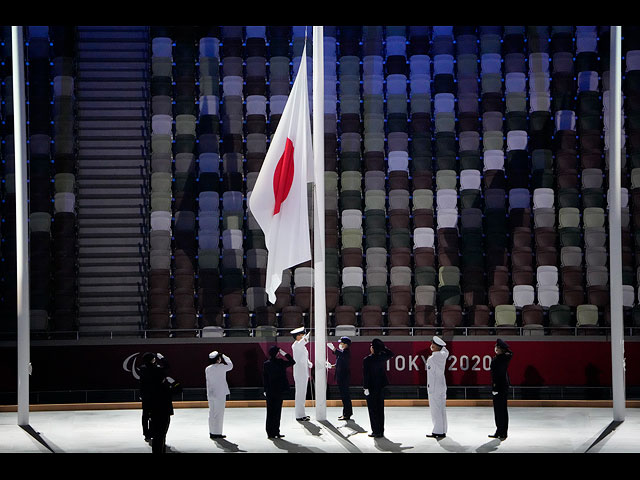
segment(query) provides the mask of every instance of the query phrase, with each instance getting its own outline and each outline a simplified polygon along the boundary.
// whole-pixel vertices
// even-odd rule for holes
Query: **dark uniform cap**
[[[503,350],[510,350],[510,348],[508,344],[502,340],[498,338],[496,342],[496,345]]]
[[[351,343],[351,339],[348,337],[345,336],[341,337],[339,341],[348,345],[352,344]]]
[[[377,338],[376,338],[372,341],[371,345],[373,348],[375,353],[377,353],[385,349],[385,347],[384,342]]]
[[[277,346],[271,346],[268,352],[270,357],[274,359],[277,355],[279,351],[279,347]]]

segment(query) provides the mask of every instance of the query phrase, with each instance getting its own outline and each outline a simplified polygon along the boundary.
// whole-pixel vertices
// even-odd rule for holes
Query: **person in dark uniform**
[[[493,435],[489,435],[490,438],[497,438],[504,441],[507,437],[508,425],[508,415],[507,404],[509,385],[508,366],[513,354],[508,344],[500,339],[497,339],[494,349],[496,355],[492,360],[490,366],[492,382],[492,395],[496,427],[496,431]]]
[[[272,346],[269,350],[269,359],[264,362],[263,369],[263,376],[264,394],[266,397],[266,431],[269,439],[278,438],[282,438],[285,436],[280,434],[280,424],[283,399],[283,395],[288,392],[290,387],[286,373],[286,368],[293,366],[295,363],[292,356],[280,349],[276,346]],[[277,358],[278,353],[287,359]]]
[[[337,419],[342,420],[349,420],[353,414],[352,403],[349,390],[351,373],[350,368],[351,354],[350,349],[351,341],[349,337],[344,336],[339,339],[339,346],[337,350],[332,343],[326,344],[336,356],[335,375],[343,405],[343,414]]]
[[[151,443],[150,422],[150,412],[148,395],[146,395],[146,387],[148,383],[147,379],[150,374],[148,373],[150,369],[155,367],[156,358],[154,353],[150,352],[145,352],[142,357],[142,364],[137,369],[138,376],[141,384],[140,398],[142,403],[142,425],[143,435],[146,442]]]
[[[388,383],[386,372],[386,362],[395,355],[388,349],[380,339],[374,338],[370,347],[370,355],[364,358],[363,363],[363,387],[366,398],[372,433],[368,436],[376,438],[380,438],[384,436],[384,389]]]
[[[146,369],[141,377],[141,394],[143,403],[148,412],[149,424],[149,434],[152,438],[151,443],[152,449],[152,453],[165,453],[166,449],[166,437],[170,422],[170,417],[174,413],[173,409],[172,398],[173,394],[179,392],[181,387],[174,379],[167,375],[168,363],[164,357],[158,352],[150,362],[150,367]]]

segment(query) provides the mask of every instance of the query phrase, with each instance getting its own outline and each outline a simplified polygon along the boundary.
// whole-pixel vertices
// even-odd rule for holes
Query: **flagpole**
[[[15,177],[16,219],[17,294],[17,340],[18,360],[17,369],[18,425],[26,427],[29,423],[29,391],[30,333],[28,242],[28,211],[26,126],[24,55],[23,26],[12,26],[12,56],[14,107]]]
[[[609,111],[611,128],[609,136],[610,140],[609,163],[609,192],[611,201],[609,208],[610,294],[611,334],[612,376],[613,417],[615,421],[625,421],[625,377],[624,354],[622,280],[621,229],[621,124],[621,26],[611,26],[610,37],[610,93],[609,97],[610,105]]]
[[[314,180],[315,184],[314,193],[314,310],[315,336],[315,354],[316,416],[317,420],[322,421],[326,420],[326,395],[327,385],[326,358],[326,308],[325,285],[325,254],[324,235],[325,229],[324,206],[324,63],[323,40],[323,26],[313,26],[313,134]]]

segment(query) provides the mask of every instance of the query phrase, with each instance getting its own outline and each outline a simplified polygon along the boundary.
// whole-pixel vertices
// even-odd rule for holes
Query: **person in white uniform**
[[[446,392],[447,388],[445,376],[445,371],[446,361],[449,355],[445,341],[434,335],[430,348],[432,353],[427,360],[427,389],[430,409],[433,425],[432,433],[425,436],[438,439],[446,437],[447,427],[446,404]]]
[[[293,335],[294,341],[292,346],[293,356],[295,363],[293,367],[293,374],[295,386],[295,416],[297,421],[307,421],[311,418],[306,415],[305,408],[306,395],[309,376],[309,369],[314,366],[309,360],[309,354],[306,346],[309,341],[310,332],[305,334],[305,327],[300,327],[289,332]]]
[[[226,436],[222,434],[223,421],[226,401],[226,397],[230,392],[226,378],[226,373],[233,369],[233,364],[229,357],[216,351],[209,353],[209,360],[210,364],[205,369],[207,396],[209,407],[209,424],[210,438],[214,439],[219,438],[225,438]]]

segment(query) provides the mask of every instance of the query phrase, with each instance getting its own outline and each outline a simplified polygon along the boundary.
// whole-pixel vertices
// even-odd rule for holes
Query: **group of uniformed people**
[[[297,421],[307,421],[311,418],[306,414],[305,406],[310,370],[313,366],[306,347],[310,333],[301,327],[291,331],[293,356],[274,345],[268,350],[268,358],[263,365],[263,382],[266,401],[266,431],[268,439],[284,438],[280,431],[280,423],[283,400],[290,387],[285,369],[292,367],[295,386],[295,416]],[[140,375],[143,416],[143,433],[146,439],[151,442],[153,453],[165,452],[165,440],[170,417],[173,413],[171,397],[179,389],[179,384],[166,375],[167,363],[161,354],[146,353],[139,371]],[[374,338],[370,346],[370,354],[363,359],[363,386],[371,428],[370,437],[379,438],[384,437],[384,394],[388,381],[386,374],[386,362],[395,355],[380,339]],[[426,363],[427,373],[427,390],[433,427],[432,432],[427,437],[441,439],[446,437],[447,430],[445,366],[449,354],[444,340],[434,335],[430,345],[431,353]],[[230,393],[225,374],[233,368],[232,360],[226,355],[217,351],[209,353],[209,364],[205,370],[207,398],[209,407],[209,431],[211,439],[226,438],[222,433],[226,397]],[[507,439],[508,421],[507,402],[509,382],[507,370],[513,354],[508,344],[498,338],[494,348],[496,354],[491,361],[492,394],[496,431],[489,438]],[[335,365],[327,362],[327,368],[335,368],[335,376],[344,410],[338,420],[351,420],[353,409],[350,394],[350,380],[351,340],[347,337],[341,337],[337,348],[331,342],[326,345],[336,357]]]

